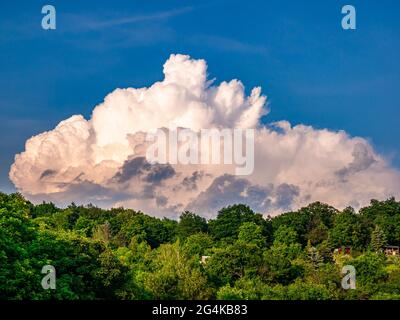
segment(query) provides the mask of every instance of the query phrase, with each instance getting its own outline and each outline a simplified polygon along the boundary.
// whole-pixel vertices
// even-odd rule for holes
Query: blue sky
[[[0,108],[1,115],[0,138],[0,191],[14,191],[7,173],[16,153],[23,151],[25,141],[32,136],[55,127],[58,122],[74,114],[82,114],[88,119],[92,110],[109,92],[118,87],[142,87],[162,79],[161,66],[171,53],[182,53],[207,60],[210,76],[218,81],[239,78],[249,91],[253,86],[261,86],[269,99],[271,112],[264,120],[268,122],[285,119],[294,124],[303,123],[319,128],[342,129],[350,134],[368,138],[378,151],[390,158],[396,166],[400,167],[400,128],[399,124],[400,108],[400,61],[397,56],[400,49],[400,2],[395,0],[349,1],[357,9],[357,31],[344,31],[341,27],[341,7],[349,2],[333,0],[319,1],[170,1],[50,1],[57,9],[57,30],[45,31],[41,27],[43,1],[29,0],[3,3],[0,12]]]

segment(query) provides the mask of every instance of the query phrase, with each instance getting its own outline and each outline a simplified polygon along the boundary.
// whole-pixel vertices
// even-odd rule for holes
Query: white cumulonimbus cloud
[[[359,207],[368,203],[372,198],[383,199],[400,194],[400,172],[394,168],[363,138],[351,137],[342,131],[319,130],[303,125],[292,126],[286,120],[266,125],[260,123],[261,117],[268,113],[266,97],[262,95],[260,88],[254,88],[249,96],[245,95],[244,86],[238,79],[216,85],[207,79],[207,65],[205,61],[192,59],[187,55],[171,55],[164,65],[164,79],[146,88],[116,89],[105,98],[104,102],[94,108],[91,119],[86,121],[82,115],[75,115],[61,122],[52,130],[30,138],[26,143],[25,151],[17,155],[10,171],[10,179],[23,194],[33,201],[52,201],[62,206],[72,201],[76,203],[92,203],[104,206],[123,206],[141,210],[153,215],[175,217],[184,210],[191,210],[209,218],[214,216],[221,207],[236,203],[246,203],[255,210],[264,214],[274,214],[284,211],[298,208],[313,201],[321,201],[340,208],[348,206]],[[144,156],[145,143],[143,137],[157,128],[188,128],[196,132],[202,129],[225,128],[255,129],[255,168],[253,174],[246,176],[235,176],[228,165],[208,165],[150,164]]]

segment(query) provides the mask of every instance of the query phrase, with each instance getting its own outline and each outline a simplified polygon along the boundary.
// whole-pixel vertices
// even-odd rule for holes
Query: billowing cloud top
[[[105,206],[124,206],[142,210],[154,215],[176,217],[182,210],[191,209],[207,217],[214,216],[220,207],[235,203],[246,203],[261,213],[270,214],[299,207],[313,201],[323,201],[340,208],[350,205],[357,207],[365,204],[372,198],[383,198],[400,195],[400,173],[389,165],[384,158],[377,154],[365,139],[349,137],[346,133],[315,129],[309,126],[300,125],[293,127],[286,121],[261,126],[260,117],[267,113],[266,97],[261,94],[261,88],[254,88],[249,96],[245,95],[243,84],[237,80],[221,83],[217,86],[207,79],[207,66],[205,61],[192,59],[188,55],[170,55],[164,66],[164,79],[147,88],[117,89],[104,98],[104,102],[94,108],[91,120],[86,120],[82,115],[75,115],[59,123],[55,129],[30,138],[26,143],[25,151],[16,156],[10,171],[10,178],[18,189],[33,201],[50,200],[62,205],[72,201],[79,203],[90,202]],[[144,135],[159,128],[189,128],[195,132],[207,128],[255,128],[255,169],[252,175],[241,177],[233,175],[232,167],[224,165],[189,165],[149,163],[144,156]]]

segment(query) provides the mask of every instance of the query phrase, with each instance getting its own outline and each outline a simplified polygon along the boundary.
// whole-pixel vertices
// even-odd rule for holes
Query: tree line
[[[400,203],[393,198],[383,201],[372,200],[370,205],[356,212],[350,207],[340,211],[326,204],[316,202],[296,211],[283,213],[275,217],[265,217],[243,204],[232,205],[221,209],[215,218],[208,221],[194,212],[183,212],[178,221],[165,218],[159,219],[131,209],[117,208],[105,210],[92,205],[80,206],[72,204],[62,210],[51,203],[33,204],[17,193],[8,195],[0,192],[0,299],[224,299],[276,299],[311,300],[342,299],[400,299],[400,255],[385,255],[385,246],[400,246]],[[41,270],[46,264],[56,268],[56,290],[44,290],[41,285],[42,276]],[[356,271],[356,289],[345,290],[341,284],[343,276],[340,271],[344,265],[353,265]]]

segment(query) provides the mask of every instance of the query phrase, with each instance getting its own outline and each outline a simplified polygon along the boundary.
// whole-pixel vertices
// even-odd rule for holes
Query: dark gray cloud
[[[341,169],[336,172],[337,176],[344,180],[350,175],[368,169],[372,164],[376,162],[376,161],[373,155],[369,150],[366,145],[359,143],[354,146],[352,154],[353,160],[349,165]]]
[[[130,195],[122,192],[115,192],[114,190],[106,188],[100,185],[85,180],[72,184],[64,185],[64,190],[59,192],[45,194],[45,193],[32,195],[28,194],[26,195],[29,200],[38,203],[44,201],[56,203],[61,206],[67,206],[73,202],[79,205],[84,205],[90,203],[100,206],[109,207],[116,201],[122,201],[130,198]]]
[[[145,176],[144,180],[149,183],[158,184],[162,181],[167,179],[173,177],[176,173],[172,166],[170,165],[164,165],[156,164],[151,166],[149,171],[147,175]]]
[[[56,174],[57,172],[57,171],[50,169],[46,169],[48,170],[43,171],[41,175],[40,176],[40,180],[44,179],[44,178],[52,176]]]
[[[116,181],[121,183],[129,181],[131,178],[142,175],[144,171],[148,171],[151,166],[144,157],[137,157],[132,159],[126,160],[119,172],[113,177]]]
[[[151,164],[143,157],[137,157],[128,160],[122,165],[119,171],[111,180],[109,186],[104,186],[88,181],[84,179],[84,173],[82,173],[75,178],[72,183],[66,183],[54,182],[55,185],[63,191],[46,194],[27,195],[28,199],[35,202],[50,201],[65,206],[72,202],[83,204],[92,203],[96,205],[107,207],[118,201],[137,199],[155,199],[158,206],[164,208],[168,208],[168,198],[159,195],[155,189],[164,181],[172,177],[176,174],[175,170],[169,165],[159,164]],[[123,184],[132,180],[130,179],[138,179],[138,183],[142,186],[137,190],[127,192]],[[41,179],[53,176],[58,172],[48,169],[41,174]]]
[[[197,190],[198,187],[197,184],[198,181],[201,180],[204,175],[204,172],[202,171],[194,171],[191,176],[189,176],[185,177],[182,181],[182,185],[186,190],[190,191]]]
[[[159,209],[169,209],[167,197],[160,195],[157,191],[157,187],[161,186],[163,182],[170,178],[173,178],[176,174],[175,168],[168,164],[150,164],[144,157],[140,156],[134,158],[128,159],[122,166],[117,174],[112,178],[112,182],[117,182],[116,189],[122,191],[125,187],[122,185],[131,181],[141,186],[134,191],[136,192],[130,191],[129,196],[130,199],[154,199]]]
[[[164,196],[158,196],[160,197],[156,197],[156,202],[157,206],[162,207],[166,206],[168,201],[168,199]]]
[[[126,182],[135,177],[136,177],[146,182],[157,185],[164,180],[173,177],[176,173],[172,166],[168,164],[151,164],[143,157],[137,157],[132,159],[126,160],[118,173],[114,176],[114,180],[120,183]]]
[[[289,210],[295,199],[300,193],[300,188],[296,186],[284,183],[278,186],[277,187],[275,191],[276,198],[275,205],[277,208],[281,208],[283,210]]]
[[[295,199],[299,194],[299,188],[295,186],[286,184],[282,184],[276,187],[271,184],[265,186],[253,185],[249,180],[231,175],[225,174],[214,179],[211,185],[186,207],[187,209],[202,214],[211,215],[216,212],[221,208],[233,204],[241,203],[249,205],[253,210],[264,213],[274,209],[288,209]]]

